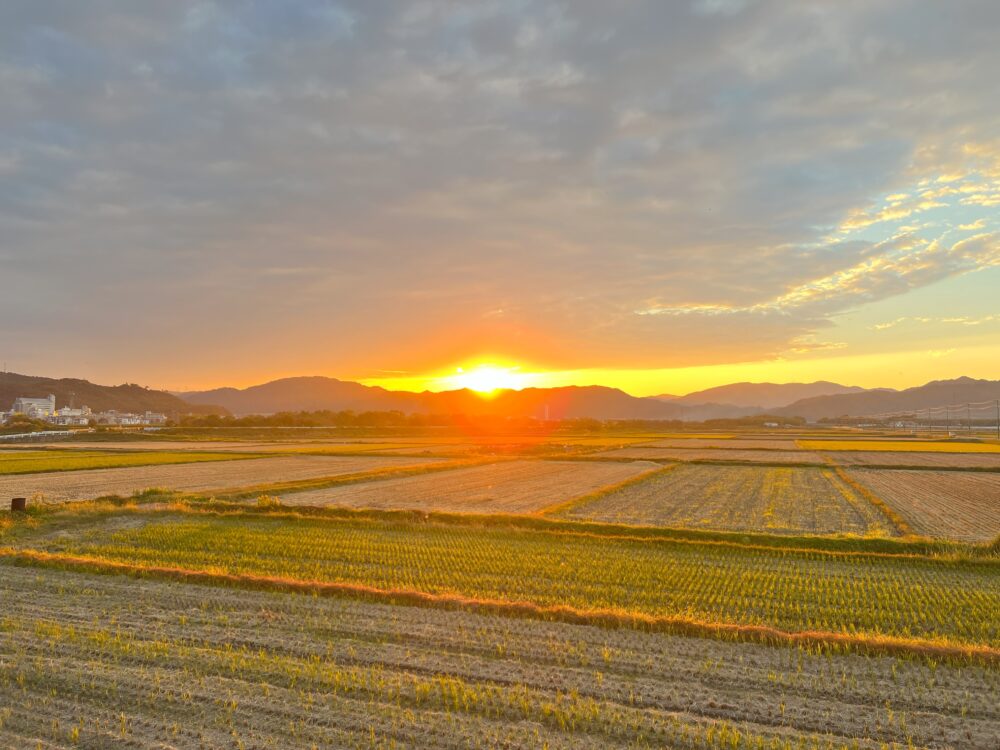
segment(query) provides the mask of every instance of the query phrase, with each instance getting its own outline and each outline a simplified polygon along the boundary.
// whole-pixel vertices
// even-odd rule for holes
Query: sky
[[[904,387],[959,375],[1000,378],[1000,4],[990,0],[861,0],[770,2],[765,0],[381,1],[129,2],[7,0],[0,7],[0,358],[12,372],[189,390],[313,373],[411,389],[454,387],[485,364],[512,386],[604,383],[640,395],[683,393],[734,381],[832,380],[852,385]]]

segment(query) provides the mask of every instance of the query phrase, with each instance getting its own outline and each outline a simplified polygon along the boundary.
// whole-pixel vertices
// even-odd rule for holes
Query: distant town
[[[6,424],[14,418],[19,416],[50,423],[54,425],[71,427],[78,426],[162,426],[168,422],[165,414],[148,411],[140,414],[110,410],[95,413],[87,405],[76,408],[68,406],[56,409],[56,396],[51,394],[44,398],[17,397],[10,411],[0,413],[0,423]]]

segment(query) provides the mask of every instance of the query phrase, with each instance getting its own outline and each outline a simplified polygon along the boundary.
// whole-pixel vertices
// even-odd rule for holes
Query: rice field
[[[384,590],[407,590],[475,599],[631,613],[644,616],[688,617],[697,621],[766,626],[789,632],[813,631],[920,639],[1000,648],[1000,568],[992,562],[837,554],[824,551],[574,533],[528,528],[370,518],[288,518],[284,515],[133,512],[117,514],[82,513],[74,526],[56,525],[54,533],[26,532],[14,539],[17,547],[148,568],[168,568],[315,582],[347,583]]]
[[[0,496],[39,496],[31,514],[0,513],[0,748],[156,747],[171,748],[698,748],[704,750],[995,750],[1000,724],[1000,551],[988,545],[1000,530],[1000,454],[869,449],[870,436],[836,439],[865,450],[805,450],[807,433],[694,434],[498,437],[372,435],[359,438],[101,441],[68,449],[0,450]],[[140,465],[4,473],[3,462],[66,461],[143,461]],[[126,497],[150,486],[180,491]],[[920,470],[868,469],[865,464],[915,466]],[[176,456],[213,456],[203,462],[171,463]],[[111,494],[124,498],[62,505]]]
[[[902,515],[918,533],[930,536],[973,542],[988,542],[1000,536],[1000,473],[970,472],[898,471],[858,470],[848,471],[852,477],[869,488]]]
[[[231,460],[173,465],[142,465],[135,467],[0,476],[0,496],[38,497],[47,502],[82,500],[113,494],[128,495],[151,487],[189,491],[207,491],[277,482],[332,477],[363,472],[430,464],[434,459],[391,457],[337,457],[304,456],[257,457],[253,460]],[[234,459],[235,455],[223,453],[225,459]]]
[[[910,659],[824,653],[743,643],[356,601],[19,567],[0,563],[0,746],[16,748],[139,747],[381,748],[428,747],[669,748],[807,750],[949,747],[991,750],[1000,729],[1000,672],[972,665],[928,664]]]
[[[587,502],[570,507],[557,515],[561,517],[616,523],[732,530],[747,530],[786,534],[850,534],[884,536],[896,534],[895,529],[882,512],[844,483],[831,470],[810,468],[679,465],[601,495]]]
[[[312,491],[282,493],[279,498],[287,505],[315,505],[386,509],[397,508],[474,513],[533,513],[551,506],[658,469],[658,465],[645,462],[595,462],[523,461],[517,460],[457,469],[446,472],[320,489]]]

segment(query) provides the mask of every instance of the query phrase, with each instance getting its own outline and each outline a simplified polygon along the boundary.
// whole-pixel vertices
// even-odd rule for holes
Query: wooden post
[[[22,497],[11,498],[11,512],[26,512],[26,498]]]

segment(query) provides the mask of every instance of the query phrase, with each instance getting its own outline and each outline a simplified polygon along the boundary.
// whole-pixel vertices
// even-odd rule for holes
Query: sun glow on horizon
[[[527,386],[530,376],[520,371],[520,367],[514,366],[500,366],[486,363],[482,363],[469,367],[457,367],[455,373],[440,379],[450,389],[468,389],[487,396],[503,389],[519,390]]]

